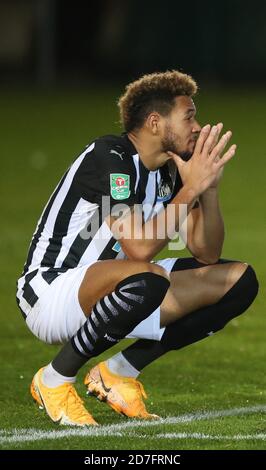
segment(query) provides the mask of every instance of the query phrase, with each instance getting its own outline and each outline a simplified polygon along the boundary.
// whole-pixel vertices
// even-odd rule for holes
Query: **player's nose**
[[[193,133],[200,133],[201,129],[201,126],[200,125],[196,120],[193,127]]]

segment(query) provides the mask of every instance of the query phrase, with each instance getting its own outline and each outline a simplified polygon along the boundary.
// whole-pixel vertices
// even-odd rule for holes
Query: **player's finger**
[[[170,151],[167,152],[169,156],[171,156],[175,163],[178,168],[180,168],[185,164],[181,157],[178,155]]]
[[[201,130],[198,138],[196,144],[194,151],[194,154],[200,154],[202,151],[203,146],[210,132],[211,128],[212,127],[208,124],[201,129]]]
[[[223,123],[218,123],[217,126],[217,132],[216,136],[214,140],[213,146],[211,148],[211,152],[215,146],[218,142],[220,134],[223,128]]]
[[[215,159],[213,160],[218,160],[218,159],[232,136],[232,132],[230,130],[223,135],[218,143],[212,150],[211,155],[210,153],[210,158]]]
[[[223,123],[221,122],[217,124],[217,126],[219,134],[220,134],[220,133],[223,128]]]
[[[225,165],[228,161],[232,159],[235,154],[237,146],[234,143],[223,156],[217,163],[218,167],[220,168]]]
[[[217,126],[213,126],[211,129],[211,130],[208,137],[205,141],[202,149],[202,153],[204,153],[206,157],[207,156],[209,155],[210,151],[214,144],[217,134],[218,131]]]

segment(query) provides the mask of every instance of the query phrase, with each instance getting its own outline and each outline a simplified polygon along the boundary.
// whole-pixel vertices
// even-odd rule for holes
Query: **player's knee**
[[[154,263],[148,263],[149,265],[149,272],[156,274],[163,277],[168,280],[170,280],[170,277],[168,272],[162,267]]]
[[[232,284],[232,286],[236,284],[245,273],[248,267],[248,265],[247,263],[235,261],[231,263],[232,267],[232,269],[230,272],[230,276]]]
[[[241,266],[237,276],[235,285],[239,287],[235,291],[238,297],[237,301],[244,305],[247,309],[252,303],[258,294],[259,286],[258,280],[255,271],[252,266],[246,263],[237,263]]]
[[[250,303],[251,304],[258,294],[259,286],[258,280],[254,269],[251,265],[247,265],[247,267],[242,276],[244,280],[245,284],[245,288],[243,290],[243,294]]]
[[[142,273],[149,272],[163,277],[168,280],[170,280],[170,277],[167,271],[162,267],[154,263],[144,262],[138,262],[137,265],[137,269],[138,273]]]

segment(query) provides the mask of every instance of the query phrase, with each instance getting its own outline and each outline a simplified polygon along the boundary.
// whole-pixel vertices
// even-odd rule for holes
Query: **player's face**
[[[195,118],[196,110],[193,100],[189,97],[185,96],[180,96],[176,98],[176,104],[169,115],[165,118],[163,138],[162,139],[162,148],[164,152],[171,151],[179,155],[183,160],[187,160],[192,156],[199,133],[201,128]]]

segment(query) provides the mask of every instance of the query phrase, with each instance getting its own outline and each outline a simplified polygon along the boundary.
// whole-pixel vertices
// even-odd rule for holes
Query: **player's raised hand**
[[[215,126],[217,126],[217,132],[215,138],[214,137],[213,147],[213,149],[218,142],[220,134],[223,128],[223,123],[219,122],[221,123],[219,123]]]
[[[201,131],[195,147],[194,153],[189,161],[184,161],[177,155],[171,152],[167,152],[173,159],[177,166],[184,185],[193,189],[197,197],[210,187],[213,187],[217,185],[220,179],[224,165],[234,156],[236,149],[236,145],[232,145],[224,155],[223,152],[232,135],[230,131],[226,132],[219,140],[219,136],[222,129],[222,122],[217,125],[212,127],[209,125],[204,126]]]

